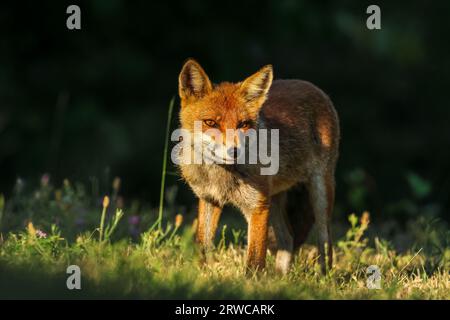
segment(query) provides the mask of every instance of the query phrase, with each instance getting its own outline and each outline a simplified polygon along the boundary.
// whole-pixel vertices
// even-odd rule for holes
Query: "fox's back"
[[[318,166],[330,166],[334,168],[338,153],[339,131],[338,117],[331,101],[324,92],[309,82],[298,80],[277,80],[272,83],[267,99],[260,112],[261,125],[269,129],[279,129],[279,144],[280,166],[279,172],[274,178],[274,188],[282,190],[287,188],[301,180],[307,179]]]

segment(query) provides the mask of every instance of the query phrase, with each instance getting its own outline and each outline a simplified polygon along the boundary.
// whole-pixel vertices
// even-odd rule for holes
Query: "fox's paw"
[[[288,273],[291,265],[292,255],[292,253],[286,250],[279,250],[277,251],[276,260],[276,270],[284,275]]]

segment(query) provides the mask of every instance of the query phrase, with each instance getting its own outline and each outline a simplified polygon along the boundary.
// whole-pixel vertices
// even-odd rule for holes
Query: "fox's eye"
[[[252,124],[251,121],[243,121],[239,123],[237,127],[239,129],[246,129],[250,128]]]
[[[203,121],[205,125],[209,126],[210,127],[217,127],[217,123],[214,120],[208,119]]]

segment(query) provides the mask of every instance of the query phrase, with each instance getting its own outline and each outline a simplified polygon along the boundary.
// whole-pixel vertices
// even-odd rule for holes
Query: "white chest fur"
[[[191,164],[193,165],[185,165],[181,166],[183,176],[198,197],[204,199],[214,202],[220,206],[227,204],[232,204],[241,209],[244,214],[256,206],[260,197],[260,190],[247,178],[238,172],[229,167],[212,164],[210,165],[205,164],[199,165]]]

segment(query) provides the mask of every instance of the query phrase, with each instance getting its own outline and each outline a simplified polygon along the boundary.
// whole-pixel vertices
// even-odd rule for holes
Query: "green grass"
[[[179,215],[177,223],[166,222],[166,229],[158,228],[144,233],[134,242],[127,237],[111,242],[111,231],[99,239],[99,228],[81,233],[73,240],[68,241],[54,224],[44,237],[34,224],[29,222],[25,230],[3,234],[0,246],[0,298],[85,298],[226,299],[450,299],[449,252],[448,248],[436,255],[427,255],[421,249],[398,254],[385,241],[376,239],[372,247],[364,234],[369,225],[368,215],[364,214],[360,220],[354,214],[349,217],[349,230],[335,245],[335,268],[326,276],[322,276],[318,267],[315,246],[305,245],[297,255],[291,272],[284,277],[274,271],[274,255],[268,254],[268,266],[264,271],[248,276],[245,271],[245,247],[241,237],[226,239],[227,232],[223,232],[215,250],[208,255],[207,262],[203,263],[197,247],[193,242],[193,225],[182,223]],[[73,264],[81,266],[81,290],[67,290],[66,285],[66,268]],[[377,265],[381,272],[381,290],[366,288],[367,277],[366,270],[369,265]],[[110,218],[105,225],[106,231],[122,223],[119,209],[118,214]],[[98,210],[96,217],[99,222],[105,210]]]

